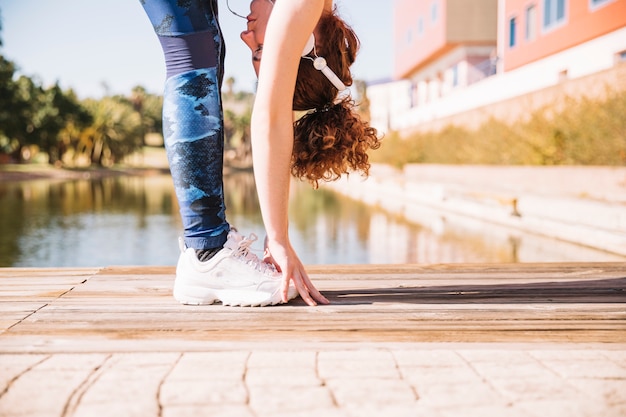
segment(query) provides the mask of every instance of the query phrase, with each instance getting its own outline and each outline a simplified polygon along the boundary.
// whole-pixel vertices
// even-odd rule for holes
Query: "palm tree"
[[[85,104],[92,114],[93,122],[81,135],[79,151],[88,155],[92,163],[102,166],[111,165],[141,148],[143,144],[141,117],[135,110],[130,102],[120,97],[105,97],[100,100],[87,100]]]
[[[232,77],[228,77],[225,82],[227,89],[226,94],[228,97],[232,97],[234,93],[234,86],[236,82],[235,78],[231,76]]]

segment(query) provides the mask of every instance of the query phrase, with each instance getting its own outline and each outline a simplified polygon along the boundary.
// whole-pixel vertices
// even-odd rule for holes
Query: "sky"
[[[129,94],[133,87],[141,85],[151,93],[162,94],[165,70],[161,49],[151,25],[138,0],[0,0],[1,40],[0,54],[17,64],[19,73],[36,79],[46,87],[58,82],[63,89],[72,88],[80,98],[99,97],[106,94]],[[369,82],[390,78],[392,71],[392,0],[335,0],[340,14],[354,29],[361,41],[361,51],[352,69],[355,78]],[[227,47],[225,76],[235,78],[235,90],[254,91],[255,77],[250,61],[250,52],[238,36],[245,28],[245,21],[232,15],[226,7],[226,0],[219,0],[220,20]],[[230,0],[231,7],[245,15],[249,4],[248,0]]]

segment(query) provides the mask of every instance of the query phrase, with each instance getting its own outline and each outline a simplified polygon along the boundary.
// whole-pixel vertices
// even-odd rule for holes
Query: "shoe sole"
[[[227,289],[217,290],[200,287],[186,286],[175,286],[174,291],[174,298],[180,303],[184,305],[210,305],[220,301],[225,306],[258,307],[277,305],[283,303],[282,299],[279,294],[272,294],[265,292]],[[294,299],[297,295],[295,289],[289,293],[289,299]]]

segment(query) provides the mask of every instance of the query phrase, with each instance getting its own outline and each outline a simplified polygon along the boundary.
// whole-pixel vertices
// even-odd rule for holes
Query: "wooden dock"
[[[50,269],[0,268],[0,416],[257,416],[507,416],[626,416],[626,263],[583,263],[575,264],[310,266],[309,272],[316,285],[332,301],[330,306],[307,307],[299,298],[290,304],[265,308],[235,308],[218,305],[193,307],[177,304],[171,296],[174,273],[173,267],[122,267]]]

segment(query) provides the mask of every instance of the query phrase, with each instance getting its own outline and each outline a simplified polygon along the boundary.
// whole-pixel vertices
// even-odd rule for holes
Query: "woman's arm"
[[[251,133],[252,139],[254,172],[261,210],[268,238],[267,245],[274,260],[283,273],[284,284],[283,291],[285,301],[289,280],[293,281],[303,299],[310,305],[328,302],[311,283],[302,264],[290,243],[288,232],[288,208],[290,177],[290,165],[293,146],[293,117],[292,104],[298,68],[303,47],[318,22],[325,4],[325,0],[291,0],[276,2],[267,27],[259,75],[259,82],[252,116]]]

